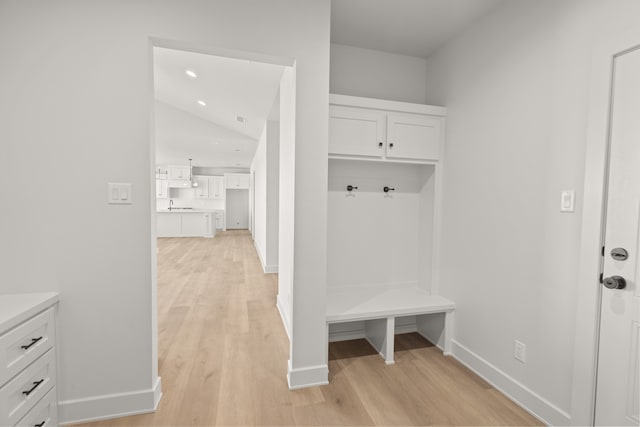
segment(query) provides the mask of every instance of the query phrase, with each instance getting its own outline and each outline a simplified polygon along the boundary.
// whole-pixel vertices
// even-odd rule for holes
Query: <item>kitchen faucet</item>
[[[172,210],[172,206],[174,202],[172,202],[174,201],[170,199],[169,202],[169,210]]]

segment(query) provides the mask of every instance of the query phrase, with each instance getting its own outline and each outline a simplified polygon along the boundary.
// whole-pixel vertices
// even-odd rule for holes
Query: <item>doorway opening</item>
[[[189,323],[189,330],[199,330],[208,335],[216,335],[214,316],[223,313],[222,322],[231,330],[236,326],[244,328],[245,324],[234,325],[224,298],[232,293],[234,298],[246,288],[247,277],[257,277],[255,265],[264,273],[278,273],[279,260],[291,266],[292,251],[285,248],[284,256],[280,256],[279,231],[294,227],[291,221],[280,227],[279,204],[293,205],[293,185],[285,185],[285,191],[280,191],[280,176],[292,177],[293,164],[287,161],[281,168],[280,115],[284,115],[283,125],[289,135],[294,134],[295,89],[295,66],[293,61],[236,51],[196,49],[174,42],[152,40],[151,141],[151,164],[156,192],[151,198],[152,276],[152,326],[153,372],[163,373],[167,356],[178,351],[169,344],[183,334],[179,331]],[[285,159],[292,159],[293,139],[281,150]],[[280,295],[278,275],[267,279],[260,278],[260,283],[272,283]],[[260,262],[238,262],[241,257],[252,257]],[[276,311],[276,295],[271,306]],[[203,295],[209,298],[205,309]]]

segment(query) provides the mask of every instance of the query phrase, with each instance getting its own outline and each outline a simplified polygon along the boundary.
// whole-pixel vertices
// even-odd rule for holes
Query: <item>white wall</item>
[[[261,135],[251,167],[255,175],[255,201],[254,212],[255,218],[254,243],[262,264],[263,270],[267,273],[276,273],[278,269],[278,208],[279,202],[278,198],[279,174],[279,121],[268,120]]]
[[[258,142],[250,170],[254,175],[254,187],[253,185],[254,199],[253,209],[254,225],[253,232],[254,244],[264,270],[265,265],[266,245],[267,240],[266,235],[266,220],[267,216],[266,212],[267,198],[267,155],[266,151],[267,145],[267,130],[266,123]]]
[[[427,62],[424,58],[420,58],[337,44],[331,44],[330,85],[331,93],[418,103],[424,103],[426,99],[426,83],[425,79]]]
[[[293,289],[293,256],[294,230],[287,225],[293,220],[295,211],[294,200],[283,195],[295,193],[295,147],[296,105],[290,101],[295,98],[295,69],[285,68],[281,81],[280,90],[280,146],[279,163],[280,167],[279,180],[279,194],[283,196],[279,198],[279,271],[277,305],[291,344]]]
[[[326,269],[326,199],[316,194],[326,192],[326,170],[329,55],[329,0],[233,1],[192,0],[180,2],[87,2],[67,0],[46,3],[26,0],[0,2],[0,52],[4,66],[0,67],[0,105],[2,153],[0,176],[5,183],[20,177],[20,185],[3,186],[2,195],[13,202],[2,207],[0,266],[3,292],[61,291],[58,390],[62,422],[152,408],[157,369],[154,316],[155,245],[150,243],[155,227],[152,210],[154,160],[152,155],[150,118],[153,110],[151,78],[150,36],[182,42],[218,54],[223,49],[247,51],[296,61],[296,78],[302,89],[295,91],[295,189],[291,184],[281,199],[296,199],[296,209],[288,214],[286,227],[295,228],[295,245],[287,253],[292,274],[297,308],[292,320],[298,333],[293,336],[292,362],[296,369],[324,364],[324,298]],[[132,182],[134,205],[107,206],[107,182]],[[22,171],[27,163],[30,170],[27,178]]]
[[[440,292],[457,303],[454,353],[499,384],[550,424],[566,424],[571,411],[571,392],[577,294],[589,80],[593,47],[600,40],[638,24],[639,1],[546,0],[542,1],[508,1],[428,60],[428,102],[447,105],[448,117],[445,162]],[[576,189],[577,208],[574,214],[559,213],[560,191]],[[527,344],[527,361],[525,365],[513,358],[515,338]]]
[[[265,263],[267,267],[266,271],[274,273],[278,271],[279,229],[279,161],[280,125],[279,121],[267,120],[267,197],[266,202],[267,206],[266,211],[266,258]]]

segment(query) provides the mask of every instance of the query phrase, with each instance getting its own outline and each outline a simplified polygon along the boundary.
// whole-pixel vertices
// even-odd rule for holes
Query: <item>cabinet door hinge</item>
[[[601,285],[603,282],[603,273],[600,273],[599,277],[599,281]]]
[[[606,247],[602,246],[601,253],[602,256],[606,255],[605,254],[605,248]]]

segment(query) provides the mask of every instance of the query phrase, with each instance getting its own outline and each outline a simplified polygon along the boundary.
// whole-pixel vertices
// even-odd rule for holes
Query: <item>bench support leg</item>
[[[444,348],[443,355],[447,356],[451,355],[452,348],[452,344],[453,320],[454,312],[452,311],[445,312],[444,335]]]
[[[385,363],[390,364],[394,363],[393,355],[394,349],[394,340],[395,320],[392,316],[387,318],[379,319],[374,319],[365,321],[365,336],[367,340],[385,360]]]

